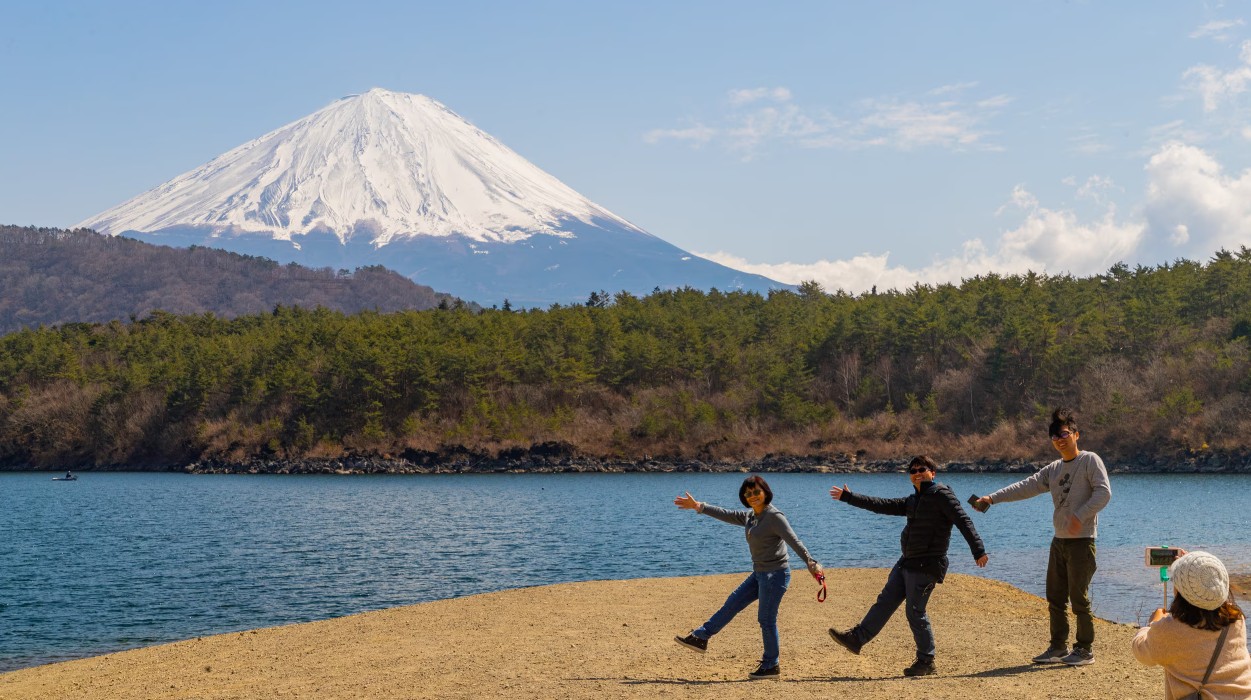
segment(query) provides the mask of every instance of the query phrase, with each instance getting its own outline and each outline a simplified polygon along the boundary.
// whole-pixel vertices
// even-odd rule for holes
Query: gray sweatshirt
[[[782,512],[769,504],[758,518],[753,510],[729,510],[704,503],[702,513],[731,524],[744,526],[753,562],[753,571],[758,572],[774,571],[788,567],[787,544],[809,565],[816,561],[799,540]]]
[[[1096,453],[1082,450],[1072,461],[1056,460],[1029,477],[989,494],[993,503],[1019,501],[1050,491],[1054,507],[1053,525],[1056,538],[1095,538],[1097,534],[1098,513],[1109,503],[1111,496],[1110,481],[1104,464]],[[1066,533],[1069,514],[1076,516],[1083,525],[1078,534],[1070,535]]]

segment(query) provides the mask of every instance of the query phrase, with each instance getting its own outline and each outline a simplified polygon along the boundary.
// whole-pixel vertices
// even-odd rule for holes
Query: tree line
[[[583,455],[614,458],[747,459],[769,454],[832,455],[858,452],[884,458],[929,451],[942,459],[1034,459],[1050,457],[1045,418],[1054,405],[1072,405],[1079,413],[1084,445],[1114,460],[1244,450],[1251,442],[1251,253],[1245,247],[1202,263],[1184,260],[1152,267],[1117,265],[1099,276],[985,274],[962,282],[867,294],[826,293],[815,283],[769,294],[676,289],[638,296],[597,292],[585,303],[538,310],[474,309],[452,305],[421,311],[348,313],[288,306],[229,319],[210,313],[179,315],[159,311],[135,322],[83,323],[25,329],[0,337],[0,463],[11,465],[174,465],[201,459],[291,458],[466,448],[491,454],[554,440]]]
[[[213,313],[228,317],[266,312],[278,305],[322,306],[343,311],[425,309],[457,301],[380,266],[349,270],[315,269],[205,247],[179,248],[155,245],[122,237],[104,236],[88,229],[70,230],[0,225],[0,334],[33,326],[78,322],[107,322],[114,319],[140,318],[158,309],[177,314]]]

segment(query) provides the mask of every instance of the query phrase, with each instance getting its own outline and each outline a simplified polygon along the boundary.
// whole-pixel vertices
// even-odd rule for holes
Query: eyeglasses
[[[930,467],[922,466],[924,467],[909,468],[908,471],[909,475],[924,473],[930,471]]]
[[[1066,439],[1076,434],[1076,431],[1064,430],[1050,437],[1054,441]]]
[[[750,496],[764,493],[763,489],[755,487],[750,487],[743,490],[744,496]]]

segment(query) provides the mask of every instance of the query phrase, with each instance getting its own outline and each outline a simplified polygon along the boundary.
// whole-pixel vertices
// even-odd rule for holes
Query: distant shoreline
[[[422,453],[413,458],[351,455],[337,458],[309,458],[281,459],[260,457],[242,460],[206,459],[184,465],[146,465],[46,466],[0,465],[0,471],[111,471],[178,472],[193,474],[271,474],[280,475],[323,474],[360,475],[366,474],[619,473],[828,473],[835,474],[900,472],[908,459],[876,460],[847,455],[829,456],[804,456],[770,455],[760,459],[731,460],[667,459],[609,459],[563,455],[526,454],[519,457],[498,457],[460,453],[453,455]],[[1251,474],[1251,455],[1207,454],[1182,458],[1146,457],[1118,462],[1105,460],[1110,472],[1116,474]],[[941,463],[941,473],[1033,473],[1050,461],[973,459]]]

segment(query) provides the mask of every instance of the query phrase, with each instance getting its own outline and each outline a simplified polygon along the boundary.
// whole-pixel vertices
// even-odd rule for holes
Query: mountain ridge
[[[432,98],[377,89],[345,97],[312,114],[270,132],[77,225],[111,235],[125,234],[154,242],[201,245],[262,254],[281,262],[354,267],[381,263],[420,283],[487,305],[509,300],[535,305],[579,302],[594,290],[642,292],[687,286],[764,292],[790,286],[703,259],[662,240],[581,195]]]
[[[313,269],[296,265],[281,265],[269,259],[201,247],[184,249],[153,245],[124,237],[109,237],[90,231],[0,225],[0,335],[34,326],[141,318],[158,311],[180,314],[214,313],[225,318],[271,311],[276,305],[326,308],[347,313],[367,310],[390,311],[431,309],[443,304],[454,305],[460,301],[379,267],[362,267],[355,270]]]

